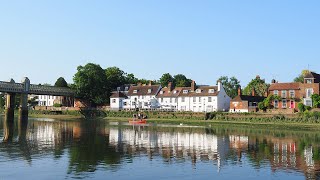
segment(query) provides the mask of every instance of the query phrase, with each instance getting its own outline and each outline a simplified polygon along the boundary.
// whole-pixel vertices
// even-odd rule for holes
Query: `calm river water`
[[[300,130],[296,131],[288,130],[274,130],[270,128],[263,129],[248,127],[237,127],[218,125],[214,127],[197,127],[162,125],[133,126],[126,123],[122,123],[106,121],[55,121],[51,119],[30,119],[26,126],[20,125],[16,122],[12,124],[5,123],[0,116],[0,179],[120,179],[203,179],[318,179],[320,175],[320,134],[315,131]]]

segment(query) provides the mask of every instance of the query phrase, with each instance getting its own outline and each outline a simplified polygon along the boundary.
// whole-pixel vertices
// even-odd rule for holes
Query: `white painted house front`
[[[43,95],[38,95],[38,100],[39,100],[38,102],[38,106],[53,106],[55,101],[56,99],[57,101],[60,96]]]

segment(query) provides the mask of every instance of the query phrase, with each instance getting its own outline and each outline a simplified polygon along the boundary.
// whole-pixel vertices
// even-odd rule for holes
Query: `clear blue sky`
[[[105,0],[97,1],[61,0],[49,1],[37,0],[21,1],[12,0],[8,1],[0,1],[0,80],[7,80],[12,77],[19,82],[24,76],[28,76],[32,83],[49,83],[53,84],[58,77],[63,76],[68,82],[72,82],[72,78],[78,65],[83,65],[89,62],[100,64],[103,68],[116,65],[126,72],[133,73],[140,78],[157,79],[164,73],[176,74],[181,73],[195,80],[199,84],[213,84],[221,75],[236,76],[244,86],[258,74],[269,82],[273,77],[281,82],[290,81],[310,64],[310,69],[320,73],[320,0],[299,1],[295,0],[270,0],[266,1],[246,0],[152,0],[131,0],[125,1],[119,0],[111,1]]]

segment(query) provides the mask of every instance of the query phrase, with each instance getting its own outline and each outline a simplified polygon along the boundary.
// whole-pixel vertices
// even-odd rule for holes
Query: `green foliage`
[[[59,87],[68,87],[68,83],[66,81],[63,77],[59,77],[56,81],[54,86]]]
[[[261,110],[266,111],[264,110],[269,109],[273,108],[272,102],[275,100],[281,100],[281,97],[280,96],[270,95],[268,97],[263,100],[263,102],[261,102],[258,104],[258,108]]]
[[[178,74],[174,76],[174,80],[176,88],[177,87],[190,87],[192,82],[192,80],[187,78],[185,75],[181,74]]]
[[[235,77],[234,76],[230,78],[227,77],[229,76],[221,76],[221,77],[217,80],[222,82],[220,83],[222,83],[225,90],[229,97],[230,96],[232,98],[236,97],[238,94],[238,90],[240,86],[240,81]]]
[[[314,94],[310,97],[312,98],[313,106],[315,108],[319,108],[320,106],[320,95],[316,94]]]
[[[247,95],[251,95],[252,94],[252,90],[256,91],[255,92],[255,95],[258,96],[264,96],[268,89],[269,85],[270,84],[265,83],[265,80],[260,79],[260,77],[256,77],[256,78],[251,80],[248,85],[244,88],[243,93],[243,94]]]
[[[73,78],[74,82],[74,86],[73,87],[78,97],[89,101],[95,105],[104,103],[108,100],[109,100],[107,92],[110,89],[106,87],[109,82],[107,80],[105,71],[99,65],[91,63],[89,63],[84,66],[78,66],[77,71]]]
[[[305,105],[302,103],[298,103],[298,106],[299,112],[304,112],[305,110]]]
[[[258,108],[261,110],[265,111],[267,109],[264,102],[259,102],[258,104]]]
[[[38,103],[37,98],[38,100],[38,96],[36,96],[28,100],[28,104],[32,106],[36,106]]]
[[[304,83],[304,77],[309,73],[311,72],[308,70],[302,70],[301,74],[293,80],[295,81],[293,82],[297,82]]]
[[[55,107],[62,107],[62,104],[56,103],[52,106]]]
[[[160,83],[162,87],[166,87],[170,81],[171,82],[174,83],[174,78],[168,73],[164,73],[166,74],[163,74],[159,81],[160,81]]]

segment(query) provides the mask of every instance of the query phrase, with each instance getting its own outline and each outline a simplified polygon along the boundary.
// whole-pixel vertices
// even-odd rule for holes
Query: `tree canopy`
[[[222,81],[220,82],[222,83],[225,90],[229,97],[230,96],[232,98],[236,97],[238,93],[238,89],[240,86],[240,81],[235,77],[234,76],[230,78],[227,77],[229,76],[222,76],[218,79],[217,83],[218,81]]]
[[[253,90],[255,91],[255,95],[258,96],[265,96],[266,93],[268,89],[269,85],[269,84],[266,83],[265,80],[259,78],[261,77],[257,76],[256,78],[251,80],[248,85],[244,88],[243,93],[243,94],[247,95],[251,95]]]
[[[96,105],[105,103],[109,98],[107,95],[107,90],[106,86],[108,82],[106,76],[105,70],[100,67],[101,66],[96,64],[90,63],[89,63],[84,66],[79,66],[77,67],[77,71],[73,78],[74,84],[73,88],[74,88],[78,97],[81,98],[88,100],[92,103]]]
[[[174,83],[176,87],[190,87],[192,82],[192,80],[187,78],[185,75],[181,74],[178,74],[174,76]]]
[[[4,108],[5,103],[4,94],[0,93],[0,109]]]
[[[166,73],[164,74],[163,74],[159,81],[160,81],[160,83],[162,87],[166,87],[170,81],[171,82],[174,83],[174,78],[170,75],[172,74]]]
[[[54,86],[59,87],[68,87],[68,83],[66,81],[63,77],[59,77],[56,81]]]
[[[294,79],[294,82],[298,82],[303,83],[304,81],[305,74],[306,75],[311,72],[308,70],[302,70],[302,71],[299,76]]]

